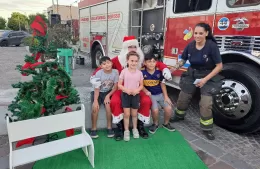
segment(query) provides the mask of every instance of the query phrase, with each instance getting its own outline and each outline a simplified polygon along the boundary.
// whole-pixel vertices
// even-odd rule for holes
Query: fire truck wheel
[[[243,63],[226,63],[221,73],[225,78],[223,82],[222,87],[220,93],[214,96],[213,107],[214,120],[215,124],[234,132],[241,133],[251,133],[256,131],[260,129],[260,75],[260,70],[252,65],[247,64]]]
[[[103,58],[103,53],[101,48],[100,45],[97,45],[91,53],[92,67],[93,68],[97,68],[99,65],[99,60],[102,56]]]

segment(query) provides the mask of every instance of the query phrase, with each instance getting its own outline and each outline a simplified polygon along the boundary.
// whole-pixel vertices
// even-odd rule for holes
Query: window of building
[[[227,1],[227,6],[231,8],[239,7],[248,6],[252,6],[260,4],[260,0],[227,0],[226,3]]]
[[[204,11],[210,9],[210,8],[212,4],[212,0],[175,0],[174,3],[173,8],[173,12],[176,13],[185,13],[189,12]]]

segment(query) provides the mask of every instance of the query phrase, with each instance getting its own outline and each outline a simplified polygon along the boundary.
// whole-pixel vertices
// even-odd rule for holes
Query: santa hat
[[[123,40],[123,47],[122,45],[123,49],[129,48],[127,47],[131,46],[135,46],[138,47],[139,45],[137,39],[136,40],[135,36],[125,36]]]

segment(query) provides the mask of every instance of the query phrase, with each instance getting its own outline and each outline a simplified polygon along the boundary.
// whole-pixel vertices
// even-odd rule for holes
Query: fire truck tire
[[[97,45],[91,53],[91,56],[92,68],[97,68],[99,65],[99,59],[104,56],[103,55],[102,49],[100,45]]]
[[[224,68],[220,74],[225,77],[220,94],[215,95],[213,100],[213,107],[214,123],[224,128],[233,132],[240,133],[250,133],[255,132],[260,129],[260,70],[257,68],[255,66],[238,62],[240,63],[230,63],[224,64]]]

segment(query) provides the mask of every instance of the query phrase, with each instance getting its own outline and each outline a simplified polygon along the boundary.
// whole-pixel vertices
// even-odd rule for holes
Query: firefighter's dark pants
[[[187,110],[193,95],[194,94],[196,90],[196,86],[193,84],[196,79],[200,79],[203,78],[209,74],[212,70],[200,69],[201,70],[195,69],[193,69],[190,67],[187,72],[184,72],[181,77],[180,81],[180,85],[181,91],[178,98],[177,105],[177,109],[175,110],[175,114],[176,118],[184,118],[185,114],[186,109]],[[200,108],[200,125],[203,131],[204,130],[208,130],[206,131],[212,130],[213,126],[212,107],[212,95],[213,95],[219,92],[221,88],[222,82],[220,78],[213,78],[210,80],[200,89],[201,99],[199,104]]]

